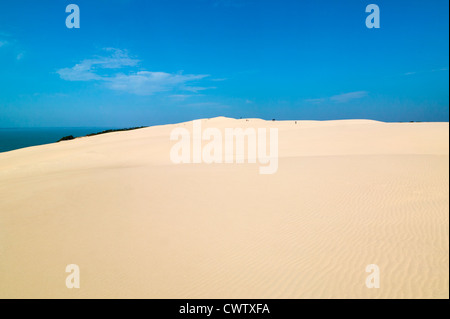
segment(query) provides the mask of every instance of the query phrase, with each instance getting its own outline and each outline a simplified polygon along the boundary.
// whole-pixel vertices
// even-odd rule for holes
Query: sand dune
[[[279,161],[277,174],[260,176],[257,164],[173,164],[168,156],[174,143],[169,140],[170,132],[176,127],[192,128],[192,122],[107,134],[60,143],[28,148],[0,154],[0,298],[356,298],[449,298],[449,127],[448,123],[386,123],[363,120],[315,122],[303,121],[269,122],[257,119],[241,120],[217,118],[202,121],[203,127],[230,128],[234,127],[279,128]],[[68,289],[65,285],[67,264],[79,264],[81,273],[81,289]],[[365,284],[368,264],[377,264],[380,268],[380,289],[368,289]]]

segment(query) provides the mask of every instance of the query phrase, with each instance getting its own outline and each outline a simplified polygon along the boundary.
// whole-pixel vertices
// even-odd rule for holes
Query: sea
[[[85,127],[81,128],[79,127],[75,128],[65,127],[60,128],[0,128],[0,153],[28,147],[52,143],[56,142],[63,137],[73,135],[71,136],[78,137],[85,136],[92,133],[101,132],[110,129],[116,129],[109,127]]]

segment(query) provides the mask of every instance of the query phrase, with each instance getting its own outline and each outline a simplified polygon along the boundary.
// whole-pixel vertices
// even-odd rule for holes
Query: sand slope
[[[393,124],[362,120],[319,122],[310,121],[268,122],[256,119],[242,120],[217,118],[202,121],[203,127],[279,127],[279,169],[275,175],[259,175],[257,164],[195,164],[173,165],[168,156],[172,145],[168,135],[176,125],[159,126],[135,131],[113,133],[0,154],[0,298],[83,298],[87,297],[162,298],[449,298],[449,174],[448,123],[415,123]],[[69,290],[65,285],[65,266],[78,263],[81,271],[81,288]],[[378,264],[381,272],[381,288],[367,289],[365,267],[369,264]],[[190,129],[192,122],[177,125]]]

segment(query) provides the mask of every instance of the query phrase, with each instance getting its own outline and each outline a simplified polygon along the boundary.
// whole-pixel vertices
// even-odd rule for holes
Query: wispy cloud
[[[106,87],[112,90],[120,91],[138,95],[152,95],[156,93],[176,90],[196,92],[210,88],[187,85],[209,76],[207,75],[202,75],[184,74],[180,73],[174,74],[163,72],[154,72],[143,70],[140,71],[130,70],[126,73],[117,71],[120,69],[136,67],[140,61],[129,56],[127,51],[117,49],[109,48],[105,51],[111,52],[109,56],[100,56],[93,59],[88,59],[84,60],[70,68],[64,68],[57,71],[61,78],[68,81],[98,81],[103,82]]]
[[[171,100],[180,101],[184,101],[190,98],[195,96],[195,95],[189,94],[172,94],[174,95],[170,95],[169,98],[173,99]],[[201,96],[199,95],[197,95],[197,96]]]
[[[105,77],[98,74],[97,73],[103,69],[118,69],[129,66],[136,66],[140,61],[129,57],[127,51],[116,49],[107,48],[106,51],[111,52],[111,55],[106,57],[97,57],[93,59],[88,59],[84,60],[70,68],[64,68],[57,71],[61,78],[68,81],[86,81],[107,79]]]
[[[404,73],[405,76],[409,76],[412,75],[428,73],[444,71],[449,71],[449,68],[447,67],[441,67],[443,68],[432,69],[432,70],[416,72],[417,71],[408,72]]]
[[[352,100],[359,99],[366,97],[368,94],[368,92],[364,91],[356,91],[358,92],[353,92],[337,95],[330,97],[330,101],[336,102],[339,103],[344,103],[348,102]]]
[[[365,97],[368,96],[369,92],[365,91],[358,91],[354,92],[345,93],[337,95],[336,95],[329,97],[310,99],[305,100],[305,102],[315,104],[320,104],[325,102],[340,103],[345,103],[349,102],[353,100],[360,99]]]
[[[327,98],[318,98],[314,99],[306,99],[305,102],[315,104],[319,104],[323,102],[327,101]]]
[[[15,56],[16,61],[19,61],[23,59],[25,55],[25,51],[24,51],[20,49],[20,45],[18,45],[18,42],[11,34],[3,32],[0,31],[0,49],[4,49],[9,51],[12,56]]]
[[[9,47],[14,47],[14,45],[16,42],[16,41],[11,34],[6,32],[0,31],[0,48],[8,46]]]
[[[201,88],[190,87],[185,84],[189,82],[202,79],[208,75],[194,75],[172,74],[161,72],[140,71],[134,74],[118,74],[113,77],[105,78],[106,84],[110,89],[127,92],[139,95],[151,95],[158,92],[165,92],[177,89],[196,92]]]
[[[214,78],[216,79],[211,79],[211,81],[218,82],[220,82],[228,80],[227,78]]]

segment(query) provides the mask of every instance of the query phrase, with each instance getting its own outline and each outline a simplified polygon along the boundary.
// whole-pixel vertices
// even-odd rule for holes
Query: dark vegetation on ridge
[[[145,128],[148,126],[143,126],[139,127],[136,127],[120,129],[114,129],[106,130],[101,132],[93,133],[87,135],[85,136],[89,136],[88,137],[97,135],[109,133],[123,131],[127,131],[139,129]]]
[[[145,128],[148,126],[142,126],[140,127],[136,127],[120,129],[111,129],[100,132],[94,133],[89,134],[84,137],[89,137],[98,135],[110,133],[123,131],[127,131]],[[71,135],[62,138],[56,142],[66,141],[75,139],[75,137]]]
[[[70,136],[66,136],[62,138],[59,140],[58,141],[58,142],[71,140],[75,139],[71,134]]]

